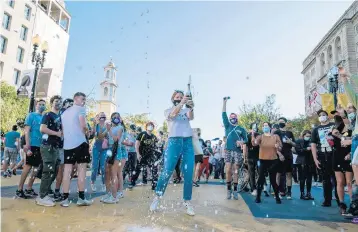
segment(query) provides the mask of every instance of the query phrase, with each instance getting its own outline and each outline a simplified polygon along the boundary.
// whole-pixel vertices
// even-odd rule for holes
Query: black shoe
[[[195,187],[199,187],[200,185],[198,183],[193,181],[193,186]]]
[[[12,173],[10,169],[9,169],[6,171],[9,178],[10,177],[12,176]]]
[[[26,196],[23,190],[16,190],[16,197],[19,198],[26,199],[29,197],[27,196]]]
[[[15,177],[17,174],[16,175],[16,171],[15,168],[12,172],[12,173]]]
[[[269,197],[270,196],[268,192],[266,191],[264,191],[265,197]]]
[[[63,198],[60,192],[55,192],[53,198],[54,196],[54,200],[57,202],[63,201],[62,200]]]
[[[261,199],[262,198],[258,197],[255,199],[255,203],[261,203]]]
[[[310,195],[312,194],[308,192],[305,197],[305,200],[314,200],[314,198]]]
[[[325,201],[320,205],[323,207],[331,207],[331,202],[327,201]]]
[[[156,188],[157,184],[153,183],[151,189],[154,191]]]
[[[26,188],[25,193],[25,194],[31,197],[35,197],[39,195],[32,189],[28,190]]]
[[[344,215],[347,213],[347,205],[344,203],[340,203],[339,206],[341,215],[343,216]]]
[[[278,197],[274,200],[276,200],[276,204],[281,204],[282,203],[280,198]]]
[[[306,197],[304,192],[301,192],[300,199],[302,200],[306,200]]]

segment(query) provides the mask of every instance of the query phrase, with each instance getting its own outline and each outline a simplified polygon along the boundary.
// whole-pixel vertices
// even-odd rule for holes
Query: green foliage
[[[299,116],[294,118],[288,122],[287,127],[288,130],[292,131],[296,139],[297,138],[298,138],[304,130],[312,130],[312,125],[317,125],[318,123],[317,117],[313,117],[309,118],[301,114]]]
[[[6,132],[10,130],[13,125],[15,125],[18,119],[25,119],[28,112],[29,103],[29,99],[21,98],[17,98],[16,91],[15,87],[12,86],[1,80],[0,85],[0,92],[1,96],[0,101],[1,125],[1,131]]]
[[[128,129],[129,128],[130,124],[134,124],[138,127],[142,127],[143,131],[147,122],[148,123],[150,121],[148,117],[148,114],[128,114],[130,115],[122,116],[125,125]]]
[[[279,109],[280,108],[276,106],[276,97],[273,93],[272,95],[266,97],[265,103],[254,105],[247,104],[244,102],[242,106],[239,107],[240,112],[239,115],[239,124],[243,126],[244,128],[248,129],[250,128],[250,124],[254,122],[258,123],[260,128],[262,123],[266,121],[269,122],[276,122],[277,120],[280,116]]]

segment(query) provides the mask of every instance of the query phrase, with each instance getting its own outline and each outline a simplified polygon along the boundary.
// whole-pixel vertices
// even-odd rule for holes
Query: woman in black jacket
[[[311,194],[312,178],[312,176],[315,170],[315,164],[313,160],[313,156],[312,155],[310,142],[311,136],[311,131],[307,130],[304,130],[301,134],[301,138],[296,141],[296,145],[295,148],[298,156],[296,162],[296,164],[300,164],[298,166],[299,177],[300,181],[300,190],[301,194],[300,199],[307,200],[314,200],[314,199]],[[306,187],[307,193],[305,196],[304,189],[306,183]]]

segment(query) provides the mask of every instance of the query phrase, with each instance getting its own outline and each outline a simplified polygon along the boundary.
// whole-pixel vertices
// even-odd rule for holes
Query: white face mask
[[[153,126],[148,126],[147,130],[149,131],[153,131],[154,127],[153,129]]]
[[[319,122],[322,122],[320,123],[325,122],[327,121],[327,116],[324,115],[319,117]]]

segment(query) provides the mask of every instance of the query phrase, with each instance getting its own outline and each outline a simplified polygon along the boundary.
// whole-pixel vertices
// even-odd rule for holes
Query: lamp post
[[[33,47],[32,58],[32,64],[35,65],[35,69],[34,76],[31,93],[29,111],[30,113],[34,111],[35,99],[35,93],[37,81],[38,74],[39,70],[43,68],[45,60],[45,57],[48,50],[48,42],[44,41],[41,46],[41,52],[37,52],[40,43],[40,39],[39,35],[36,35],[32,40]]]
[[[331,68],[328,74],[329,78],[329,92],[333,94],[334,100],[334,109],[338,108],[337,107],[337,101],[338,83],[338,68],[339,67],[335,66]]]

